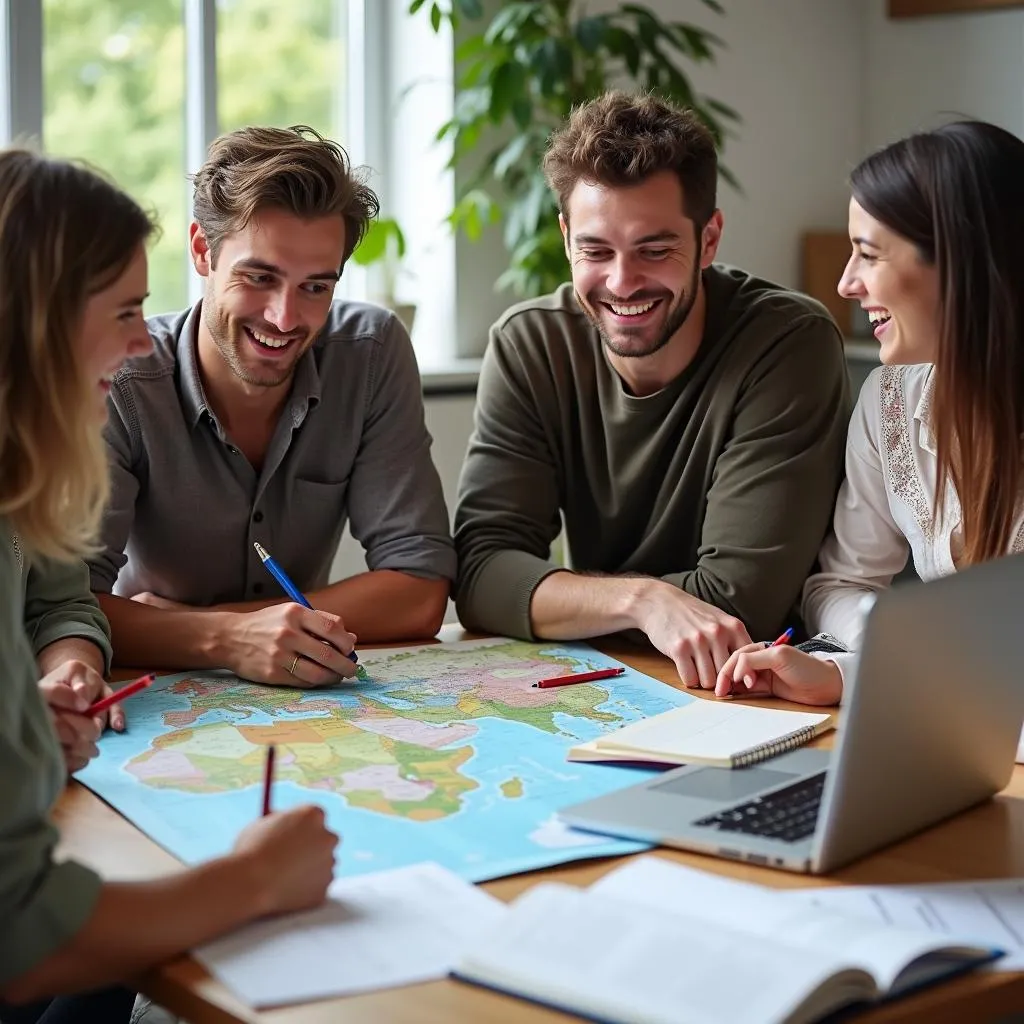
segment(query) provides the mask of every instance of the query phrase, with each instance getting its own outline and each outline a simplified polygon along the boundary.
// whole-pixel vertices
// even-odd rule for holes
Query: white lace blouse
[[[951,482],[946,485],[944,515],[937,521],[934,499],[937,465],[930,410],[934,383],[932,364],[882,366],[871,373],[863,387],[851,421],[846,452],[846,476],[839,493],[831,532],[819,553],[820,571],[808,578],[803,591],[803,616],[810,632],[825,631],[856,651],[865,619],[861,607],[865,594],[875,594],[888,587],[912,554],[914,569],[924,581],[955,573],[961,553],[961,506]],[[1010,552],[1024,551],[1024,501],[1018,511]]]

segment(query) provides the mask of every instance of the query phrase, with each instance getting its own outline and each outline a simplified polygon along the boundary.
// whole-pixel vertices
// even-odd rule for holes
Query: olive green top
[[[84,925],[94,908],[101,883],[97,874],[74,862],[54,863],[53,852],[58,835],[50,819],[51,810],[66,781],[61,749],[37,685],[39,676],[36,654],[50,643],[68,637],[81,637],[96,643],[110,664],[109,627],[89,589],[88,573],[84,563],[65,564],[25,558],[7,521],[0,518],[0,985],[20,976],[61,946]]]
[[[563,524],[572,567],[581,572],[656,576],[741,618],[754,638],[772,638],[786,625],[827,530],[842,472],[850,399],[841,337],[824,307],[808,298],[731,268],[715,266],[703,272],[708,304],[703,338],[693,362],[661,391],[643,398],[630,393],[608,360],[601,338],[576,301],[571,286],[512,308],[493,326],[479,381],[474,430],[461,477],[454,529],[460,569],[456,600],[460,619],[469,629],[530,637],[529,604],[537,584],[560,566],[548,553]]]

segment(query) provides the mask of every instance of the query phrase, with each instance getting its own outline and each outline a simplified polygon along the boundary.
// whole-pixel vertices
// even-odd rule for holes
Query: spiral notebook
[[[703,764],[721,767],[741,767],[755,764],[804,744],[834,726],[832,715],[828,714],[771,709],[705,699],[696,699],[683,706],[631,724],[601,737],[572,747],[567,755],[569,761],[644,761],[675,765]]]

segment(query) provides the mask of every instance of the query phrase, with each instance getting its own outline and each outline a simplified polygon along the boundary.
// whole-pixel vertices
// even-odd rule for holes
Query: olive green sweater
[[[728,267],[715,266],[704,272],[708,308],[703,339],[694,360],[681,375],[658,393],[640,398],[629,393],[609,363],[599,335],[579,307],[569,284],[549,296],[512,307],[493,327],[480,378],[474,430],[460,480],[454,530],[460,565],[456,599],[460,620],[471,629],[530,638],[529,600],[542,578],[559,568],[548,553],[564,522],[571,567],[578,571],[657,576],[741,618],[754,638],[773,637],[788,620],[828,527],[842,470],[850,398],[841,335],[823,307],[811,299]]]
[[[51,808],[65,783],[65,767],[61,749],[37,685],[39,674],[35,655],[49,644],[66,637],[81,637],[96,643],[110,664],[109,627],[89,589],[88,572],[84,563],[66,564],[37,561],[28,565],[7,522],[0,518],[0,985],[20,976],[65,943],[86,922],[98,897],[100,879],[87,868],[72,862],[55,863],[52,855],[58,835],[50,819]]]

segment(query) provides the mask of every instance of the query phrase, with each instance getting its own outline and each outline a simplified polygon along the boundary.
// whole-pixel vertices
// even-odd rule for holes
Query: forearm
[[[111,625],[115,664],[158,669],[213,668],[225,667],[230,651],[229,632],[232,618],[230,613],[217,609],[164,610],[110,594],[97,594],[100,605]]]
[[[152,882],[104,885],[94,911],[83,928],[68,942],[23,975],[8,984],[0,995],[12,1002],[26,1002],[58,994],[97,988],[112,984],[221,935],[265,913],[266,901],[255,866],[235,855],[215,861],[167,879]]]
[[[93,668],[98,674],[103,675],[105,671],[105,662],[103,653],[95,643],[78,637],[68,637],[49,644],[38,653],[37,660],[40,676],[44,676],[68,661],[75,660],[80,661]]]
[[[530,622],[535,636],[549,639],[571,640],[607,634],[633,628],[643,628],[645,610],[652,596],[661,588],[669,588],[669,584],[647,577],[582,575],[560,570],[545,577],[535,589],[530,605]]]
[[[363,573],[337,582],[305,595],[313,607],[340,616],[347,630],[356,635],[361,643],[372,643],[433,638],[441,627],[450,590],[449,580],[428,579],[393,570],[377,570]],[[288,598],[278,598],[269,600],[218,605],[216,611],[250,612],[282,603]]]

